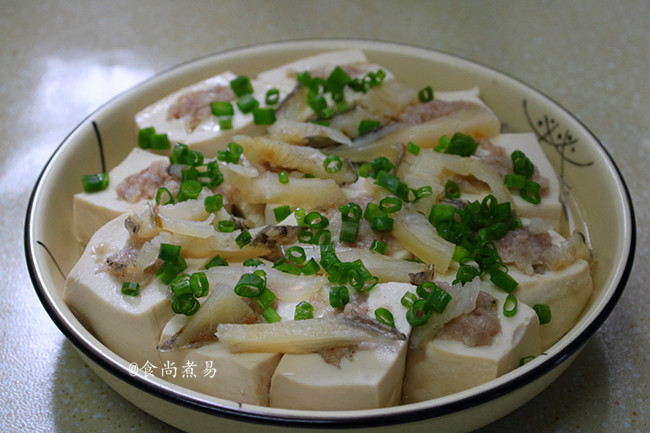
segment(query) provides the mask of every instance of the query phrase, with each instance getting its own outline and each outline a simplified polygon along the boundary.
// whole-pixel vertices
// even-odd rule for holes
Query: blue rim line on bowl
[[[582,122],[552,99],[524,82],[498,70],[467,59],[428,48],[391,42],[341,39],[307,40],[278,42],[285,45],[328,41],[355,44],[370,44],[379,42],[397,47],[414,48],[462,60],[508,78],[526,87],[559,108],[562,112],[571,118],[590,135],[604,153],[615,172],[626,202],[630,218],[629,225],[631,237],[626,260],[616,287],[607,303],[586,328],[559,353],[545,358],[527,371],[507,382],[457,401],[443,403],[433,407],[411,408],[407,404],[400,412],[365,416],[355,415],[356,411],[349,412],[349,416],[337,417],[302,417],[246,412],[232,407],[220,406],[187,396],[181,395],[139,376],[130,375],[122,366],[96,352],[90,343],[74,333],[70,325],[58,309],[51,295],[42,283],[34,259],[33,245],[37,245],[46,248],[38,239],[33,239],[32,229],[35,216],[33,210],[35,199],[44,176],[55,156],[74,133],[100,110],[129,91],[170,72],[204,59],[266,45],[278,45],[277,41],[245,47],[239,47],[200,57],[174,66],[158,73],[144,81],[112,98],[80,122],[62,141],[50,157],[39,175],[30,197],[25,218],[24,245],[29,274],[40,301],[56,325],[78,350],[106,371],[145,392],[190,409],[252,423],[271,424],[283,427],[336,428],[358,428],[410,423],[459,412],[482,404],[521,388],[554,369],[578,351],[600,327],[616,305],[630,276],[636,245],[636,220],[630,193],[618,167],[605,147]]]

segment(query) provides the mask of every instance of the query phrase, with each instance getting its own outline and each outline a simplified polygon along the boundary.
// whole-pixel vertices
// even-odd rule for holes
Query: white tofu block
[[[179,350],[160,354],[163,366],[169,367],[161,377],[171,382],[215,397],[227,399],[242,403],[264,406],[268,405],[268,396],[271,377],[281,357],[280,353],[232,353],[220,343],[215,341],[194,349]],[[183,315],[176,315],[167,324],[162,332],[160,341],[164,342],[184,326],[186,319]]]
[[[326,362],[321,354],[284,354],[272,378],[270,393],[270,406],[277,407],[311,410],[351,410],[383,407],[399,404],[407,347],[407,341],[396,341],[391,343],[364,343],[358,346],[352,355],[343,357],[338,366]],[[401,298],[410,285],[399,283],[377,284],[368,295],[368,316],[374,318],[374,310],[380,307],[388,308],[394,316],[396,328],[407,335],[411,332],[405,317],[406,309],[400,303]]]
[[[523,357],[538,355],[541,351],[539,328],[539,321],[534,310],[520,301],[516,315],[510,318],[503,316],[503,305],[507,294],[496,288],[490,283],[482,283],[482,290],[487,292],[498,300],[497,310],[502,330],[494,337],[491,345],[470,347],[459,341],[436,338],[427,343],[424,350],[413,349],[408,352],[406,374],[404,379],[403,400],[406,403],[418,402],[459,392],[492,380],[516,368]]]
[[[141,288],[139,296],[134,297],[121,294],[122,282],[107,272],[101,270],[100,266],[105,259],[116,253],[126,245],[129,235],[123,224],[126,216],[120,216],[99,229],[91,239],[80,259],[69,274],[64,287],[63,299],[74,312],[77,318],[105,345],[128,362],[135,362],[142,365],[148,361],[158,366],[160,360],[156,346],[162,329],[173,314],[167,294],[167,287],[156,278]]]
[[[86,244],[97,230],[109,221],[127,212],[133,212],[140,208],[145,201],[140,201],[132,203],[119,199],[117,195],[117,187],[125,178],[146,168],[156,161],[168,160],[168,156],[157,155],[135,147],[126,158],[109,172],[109,187],[102,191],[90,193],[82,192],[74,195],[73,206],[73,224],[75,236],[80,243]]]

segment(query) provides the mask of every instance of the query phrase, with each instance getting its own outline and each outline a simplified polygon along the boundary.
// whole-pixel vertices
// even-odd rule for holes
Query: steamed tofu
[[[459,341],[437,337],[427,343],[424,350],[413,349],[409,351],[403,391],[403,402],[408,403],[422,401],[458,392],[481,384],[496,378],[516,368],[523,357],[538,355],[541,351],[539,321],[534,310],[522,302],[519,302],[517,312],[513,317],[504,317],[503,306],[507,294],[488,283],[482,283],[481,289],[498,299],[497,312],[501,326],[501,330],[489,345],[470,347]]]
[[[161,331],[173,314],[167,294],[167,287],[154,277],[151,281],[142,286],[138,297],[126,296],[121,293],[122,281],[104,270],[103,263],[127,245],[129,235],[124,226],[125,216],[119,216],[99,229],[91,239],[82,256],[69,274],[64,288],[63,299],[83,324],[104,344],[128,362],[135,362],[141,365],[147,362],[158,365],[160,360],[156,346]]]
[[[336,351],[323,355],[318,353],[298,354],[285,354],[280,361],[272,379],[270,391],[270,405],[276,407],[311,410],[346,410],[365,409],[391,406],[399,403],[407,348],[407,341],[397,341],[388,343],[363,343],[346,353],[344,348],[338,364],[330,359],[329,364],[324,357],[336,357]],[[410,327],[405,317],[405,308],[400,303],[400,299],[411,285],[400,283],[379,284],[369,292],[367,301],[368,317],[374,318],[374,311],[381,307],[389,309],[394,317],[396,328],[407,336],[410,332]]]
[[[206,394],[243,403],[268,406],[268,395],[271,377],[281,357],[280,353],[232,353],[220,343],[216,341],[191,350],[186,349],[160,353],[162,365],[170,367],[162,377],[169,381]],[[176,315],[170,320],[162,331],[160,342],[164,342],[182,328],[187,320],[183,315]]]
[[[541,343],[543,348],[548,348],[565,334],[576,322],[591,297],[593,290],[593,285],[591,277],[589,263],[585,260],[579,259],[565,268],[557,271],[548,270],[541,274],[527,275],[521,272],[515,267],[510,267],[509,273],[519,284],[513,293],[518,298],[520,302],[532,306],[536,304],[546,304],[550,306],[552,318],[550,322],[540,326]]]
[[[75,236],[80,243],[86,244],[97,230],[109,221],[126,212],[134,212],[143,205],[143,200],[131,203],[117,197],[117,187],[125,178],[146,168],[156,161],[168,161],[168,157],[151,153],[135,147],[123,161],[109,172],[109,187],[102,191],[90,193],[82,192],[74,195],[73,206],[73,224]]]
[[[501,134],[490,141],[495,145],[505,148],[509,155],[516,150],[524,152],[528,158],[532,161],[541,175],[548,179],[549,185],[549,190],[547,195],[543,196],[540,203],[536,205],[528,202],[521,198],[517,192],[512,194],[514,204],[519,216],[529,218],[537,217],[542,219],[550,225],[556,230],[559,230],[562,207],[560,200],[560,185],[556,174],[548,159],[544,153],[534,133],[518,133],[516,134]]]
[[[138,129],[154,127],[157,133],[166,133],[171,144],[178,142],[185,144],[192,150],[201,152],[207,157],[215,157],[218,150],[224,150],[231,138],[236,134],[257,135],[264,132],[267,127],[254,124],[252,112],[245,114],[236,106],[234,94],[227,95],[230,90],[230,82],[238,76],[228,71],[218,75],[181,89],[152,104],[136,114],[135,120]],[[213,99],[226,99],[233,103],[234,113],[232,120],[232,129],[221,129],[219,125],[219,119],[210,112],[195,118],[193,114],[188,114],[178,118],[170,115],[170,111],[184,100],[186,104],[194,104],[202,110],[209,111],[208,102],[200,100],[208,97],[210,91],[224,95]],[[254,91],[253,96],[264,106],[266,92],[272,88],[278,88],[280,92],[280,102],[292,88],[278,84],[261,82],[257,80],[251,80]],[[190,102],[193,98],[197,102]]]

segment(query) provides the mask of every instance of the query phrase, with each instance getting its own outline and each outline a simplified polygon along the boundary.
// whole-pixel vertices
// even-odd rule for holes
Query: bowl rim
[[[26,212],[24,230],[24,249],[29,275],[39,300],[55,324],[75,348],[101,368],[121,380],[149,394],[186,408],[239,421],[285,427],[336,428],[358,428],[411,423],[463,411],[486,403],[523,387],[556,368],[581,349],[608,317],[620,298],[631,273],[636,247],[636,219],[631,195],[620,170],[609,152],[595,135],[574,115],[550,97],[527,83],[506,73],[476,61],[428,47],[390,41],[349,38],[322,38],[264,42],[236,47],[211,53],[182,62],[160,71],[109,99],[78,123],[64,138],[49,157],[38,177],[30,195]],[[203,60],[264,47],[287,47],[326,43],[337,44],[362,45],[361,49],[386,47],[414,49],[461,61],[469,65],[477,66],[520,85],[550,103],[584,130],[605,155],[605,159],[613,170],[627,206],[623,215],[629,219],[629,247],[620,257],[627,255],[620,277],[610,297],[600,311],[567,346],[554,355],[548,356],[527,371],[509,380],[471,395],[433,406],[414,404],[401,406],[404,410],[382,414],[373,412],[369,416],[366,411],[334,411],[324,416],[311,416],[312,411],[295,411],[291,414],[258,413],[233,406],[217,405],[195,397],[181,394],[139,376],[129,374],[108,356],[100,352],[86,342],[68,322],[56,304],[49,290],[40,278],[33,245],[39,245],[49,253],[46,246],[33,238],[32,228],[35,220],[34,206],[43,178],[57,155],[75,132],[106,107],[133,90],[170,73]]]

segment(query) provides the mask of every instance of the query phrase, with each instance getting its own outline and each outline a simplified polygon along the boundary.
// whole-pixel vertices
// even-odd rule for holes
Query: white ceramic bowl
[[[635,246],[635,221],[630,197],[620,173],[605,149],[584,125],[555,102],[519,81],[489,68],[449,55],[426,49],[390,43],[349,40],[311,40],[265,44],[214,54],[183,64],[161,73],[109,101],[77,126],[62,142],[43,169],[30,199],[25,228],[25,249],[30,274],[37,293],[48,313],[94,371],[121,395],[155,417],[186,431],[233,431],[278,432],[290,427],[298,430],[395,432],[421,430],[455,432],[472,430],[504,416],[532,398],[562,373],[576,357],[585,343],[604,322],[621,294],[630,272]],[[318,52],[359,47],[375,62],[385,66],[401,79],[416,86],[432,85],[436,90],[456,90],[478,85],[484,99],[510,131],[536,133],[568,192],[567,209],[581,230],[587,229],[596,260],[593,272],[595,292],[585,312],[572,330],[546,352],[524,366],[488,383],[456,394],[420,403],[374,410],[327,412],[286,410],[240,404],[197,393],[154,377],[147,379],[130,373],[128,362],[116,355],[84,328],[62,300],[64,278],[82,252],[72,233],[72,196],[80,190],[80,175],[100,170],[103,157],[108,170],[120,162],[135,144],[134,117],[137,111],[175,90],[225,70],[254,75],[259,72]]]

